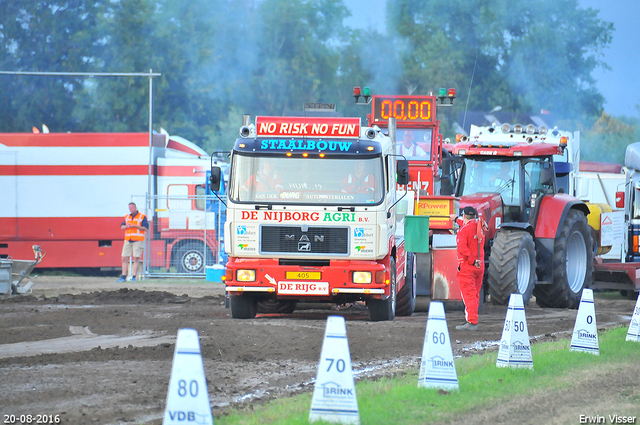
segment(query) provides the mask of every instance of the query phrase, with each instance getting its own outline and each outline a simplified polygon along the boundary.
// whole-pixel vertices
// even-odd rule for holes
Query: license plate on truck
[[[299,280],[320,280],[321,278],[321,272],[310,272],[296,271],[298,272],[291,271],[287,271],[286,274],[286,279]]]
[[[278,282],[278,294],[283,295],[329,295],[329,282]]]

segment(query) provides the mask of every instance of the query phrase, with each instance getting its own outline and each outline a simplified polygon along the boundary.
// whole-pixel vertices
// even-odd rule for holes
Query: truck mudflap
[[[293,265],[281,265],[277,259],[262,259],[247,261],[241,259],[231,260],[227,263],[226,290],[230,295],[240,295],[244,293],[251,293],[259,297],[261,293],[268,297],[275,296],[280,299],[310,300],[332,302],[338,297],[372,298],[381,299],[389,296],[389,270],[384,264],[373,261],[365,261],[331,260],[328,265],[309,266]],[[371,283],[354,283],[354,272],[369,272],[371,276]],[[255,273],[255,281],[244,281],[238,280],[238,275],[246,275],[246,270],[250,270],[249,275]]]
[[[635,262],[631,263],[594,263],[594,276],[593,287],[601,289],[628,290],[636,291],[640,290],[640,263]]]

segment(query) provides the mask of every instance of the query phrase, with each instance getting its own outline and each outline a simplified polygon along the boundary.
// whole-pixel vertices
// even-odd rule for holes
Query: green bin
[[[429,216],[423,215],[407,215],[404,219],[404,226],[405,248],[406,252],[425,253],[429,253]]]

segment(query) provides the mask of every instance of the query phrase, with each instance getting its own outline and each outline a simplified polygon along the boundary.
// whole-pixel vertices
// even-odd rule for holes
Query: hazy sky
[[[606,99],[605,112],[616,115],[639,115],[635,105],[640,105],[640,36],[638,32],[640,25],[640,0],[609,0],[605,2],[601,0],[578,0],[584,8],[600,9],[599,18],[614,23],[613,40],[609,48],[604,51],[604,60],[612,69],[608,71],[596,70],[593,75],[597,82],[597,87]],[[345,4],[350,8],[352,15],[346,22],[349,26],[358,27],[384,28],[386,0],[344,0]]]

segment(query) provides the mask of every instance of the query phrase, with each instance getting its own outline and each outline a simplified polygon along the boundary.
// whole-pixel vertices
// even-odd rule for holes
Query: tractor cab
[[[455,195],[461,198],[460,207],[470,205],[476,208],[487,222],[495,218],[495,228],[500,227],[501,223],[528,223],[535,219],[536,208],[542,196],[556,193],[556,186],[553,155],[561,155],[564,149],[561,145],[547,142],[547,128],[541,127],[514,125],[505,124],[500,127],[482,127],[472,126],[471,137],[461,136],[452,151],[461,163]]]
[[[529,222],[538,200],[545,194],[554,193],[553,165],[551,156],[543,157],[507,157],[485,156],[469,156],[463,158],[459,181],[456,192],[456,196],[463,198],[473,197],[477,201],[481,199],[492,200],[490,212],[494,212],[497,202],[502,206],[502,222]],[[485,209],[481,205],[477,205],[481,210]],[[488,214],[486,220],[493,214]]]

